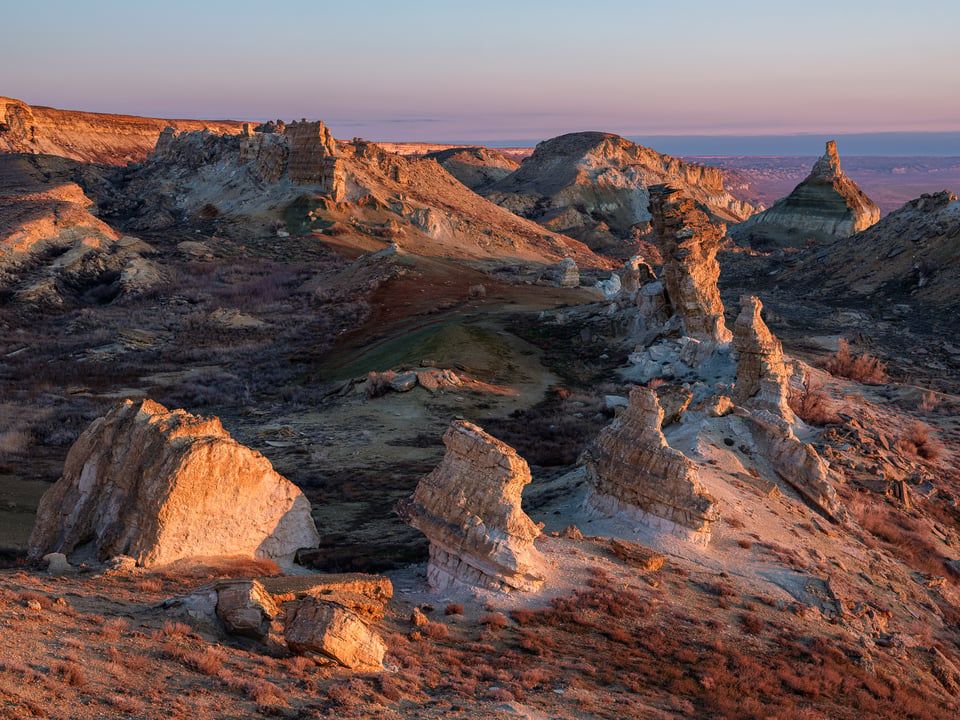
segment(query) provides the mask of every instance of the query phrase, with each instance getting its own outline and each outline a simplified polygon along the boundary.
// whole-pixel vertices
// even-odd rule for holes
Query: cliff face
[[[705,206],[717,219],[740,222],[753,212],[752,206],[733,198],[724,188],[720,169],[691,164],[635,144],[611,133],[585,132],[565,135],[540,143],[518,170],[490,187],[485,193],[490,199],[520,215],[533,219],[553,230],[566,233],[583,240],[588,234],[599,240],[597,228],[616,239],[626,239],[649,230],[649,186],[668,183]]]
[[[794,244],[812,238],[819,240],[845,238],[870,227],[881,219],[879,208],[863,192],[856,183],[843,173],[835,141],[827,142],[825,153],[815,164],[809,176],[786,197],[776,202],[773,207],[750,218],[742,227],[741,232],[750,231],[761,238],[779,240],[778,244]]]
[[[0,153],[50,154],[81,161],[115,165],[142,161],[154,147],[162,131],[169,126],[181,131],[208,129],[218,133],[237,133],[241,127],[241,122],[220,121],[175,120],[64,110],[30,105],[15,99],[0,97]]]

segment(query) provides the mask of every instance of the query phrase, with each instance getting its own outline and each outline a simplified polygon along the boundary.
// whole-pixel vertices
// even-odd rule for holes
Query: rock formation
[[[736,403],[766,409],[791,423],[795,420],[789,405],[789,387],[791,372],[783,361],[781,342],[768,329],[761,316],[762,304],[756,296],[745,296],[740,299],[741,311],[734,325],[733,348],[738,356],[737,374],[733,397]]]
[[[842,172],[835,141],[827,141],[825,154],[816,162],[809,176],[804,180],[786,197],[779,200],[770,208],[749,218],[737,231],[738,236],[750,238],[751,243],[770,241],[785,245],[799,245],[811,238],[820,240],[846,238],[875,224],[880,218],[879,208],[862,191],[857,184]]]
[[[154,252],[148,244],[129,236],[123,236],[95,216],[96,206],[77,184],[68,179],[74,174],[75,162],[46,156],[0,155],[0,286],[10,291],[18,300],[46,305],[61,305],[69,298],[81,300],[86,304],[105,304],[123,292],[132,293],[155,285],[162,277],[160,270],[142,255]],[[26,266],[31,268],[28,274],[19,270]]]
[[[803,498],[819,509],[831,520],[841,523],[848,521],[848,514],[838,498],[830,482],[828,467],[812,446],[799,440],[788,422],[768,410],[758,409],[744,416],[756,449],[771,465],[779,476],[798,492]]]
[[[683,333],[713,347],[731,340],[731,333],[726,327],[723,314],[724,310],[717,286],[720,270],[716,255],[720,240],[723,236],[723,227],[713,223],[705,213],[698,209],[692,199],[684,197],[679,190],[662,185],[650,188],[650,204],[654,233],[664,261],[661,279],[669,302],[682,321]]]
[[[638,386],[631,390],[628,407],[602,431],[584,457],[588,478],[593,490],[587,504],[597,511],[609,515],[622,512],[647,524],[704,543],[709,541],[711,525],[720,517],[714,500],[701,485],[696,464],[680,452],[668,446],[661,429],[663,413],[653,390]]]
[[[259,639],[266,637],[269,632],[271,622],[280,612],[274,600],[259,581],[247,579],[231,579],[219,581],[216,585],[217,594],[216,615],[223,623],[228,633]]]
[[[556,282],[559,287],[579,287],[580,283],[580,276],[579,269],[574,259],[570,258],[565,258],[560,262],[556,272]]]
[[[397,504],[397,512],[405,522],[422,531],[430,540],[428,579],[433,588],[440,589],[461,584],[504,590],[529,590],[537,588],[542,581],[537,568],[541,558],[532,543],[540,534],[539,529],[521,509],[521,489],[532,480],[527,464],[511,447],[487,434],[479,427],[463,420],[455,420],[442,438],[448,450],[441,464],[420,481],[414,494]]]
[[[531,156],[525,159],[517,171],[481,191],[492,200],[518,214],[537,221],[553,231],[565,233],[595,248],[615,245],[624,239],[634,239],[649,230],[649,186],[666,183],[679,187],[721,219],[738,222],[749,216],[754,209],[731,196],[724,188],[721,170],[688,163],[635,144],[610,133],[583,132],[564,135],[539,143]]]
[[[316,546],[319,538],[310,515],[310,504],[298,488],[275,472],[266,458],[232,440],[217,418],[201,418],[180,410],[170,411],[155,402],[145,400],[137,402],[127,401],[90,425],[69,451],[61,478],[43,495],[28,545],[31,556],[39,557],[50,551],[69,553],[88,547],[100,558],[129,554],[142,566],[160,565],[183,558],[209,556],[244,556],[289,561],[300,547]]]
[[[354,613],[338,604],[308,597],[288,606],[285,624],[284,639],[292,651],[301,654],[314,653],[333,660],[343,666],[352,669],[382,670],[386,647],[379,635],[373,631]]]
[[[241,122],[224,121],[173,120],[64,110],[28,105],[21,101],[0,96],[0,153],[22,153],[55,155],[81,161],[123,166],[130,162],[141,162],[156,145],[159,136],[166,126],[182,132],[208,129],[216,133],[235,133],[240,130]]]
[[[429,153],[424,157],[433,159],[464,185],[476,192],[482,192],[483,188],[493,184],[517,170],[521,164],[498,152],[484,147],[456,147]]]

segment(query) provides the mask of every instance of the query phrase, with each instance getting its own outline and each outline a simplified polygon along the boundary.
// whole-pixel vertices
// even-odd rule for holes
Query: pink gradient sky
[[[338,137],[361,136],[378,140],[484,141],[543,138],[574,130],[607,130],[624,135],[837,133],[891,131],[960,131],[960,2],[956,0],[814,0],[788,4],[753,0],[648,2],[615,0],[528,2],[390,2],[370,0],[362,5],[295,0],[273,5],[235,0],[170,0],[163,4],[50,0],[5,8],[0,33],[0,94],[38,105],[164,117],[324,119]]]

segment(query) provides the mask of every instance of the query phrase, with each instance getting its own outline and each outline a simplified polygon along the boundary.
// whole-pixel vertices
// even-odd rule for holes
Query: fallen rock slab
[[[278,616],[279,609],[271,596],[259,581],[246,579],[220,581],[216,584],[217,596],[216,613],[230,634],[249,637],[260,640],[268,635],[272,619]]]
[[[284,636],[286,642],[292,651],[299,654],[317,654],[330,659],[347,668],[379,670],[383,668],[383,658],[387,648],[379,635],[368,627],[355,613],[337,604],[308,597],[295,604],[288,605]]]
[[[629,564],[646,572],[652,572],[661,569],[666,560],[666,556],[655,552],[637,543],[613,538],[610,542],[611,551],[618,557]]]

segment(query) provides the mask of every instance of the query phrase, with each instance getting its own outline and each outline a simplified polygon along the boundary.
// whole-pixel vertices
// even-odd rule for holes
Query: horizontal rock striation
[[[64,110],[30,105],[15,99],[0,97],[0,153],[49,154],[80,161],[116,165],[143,161],[155,146],[163,128],[171,127],[180,132],[207,130],[217,133],[235,134],[240,131],[241,122],[231,121],[176,120]]]
[[[397,504],[397,512],[405,522],[422,531],[430,539],[430,558],[428,566],[428,580],[434,589],[465,585],[501,590],[530,590],[538,588],[543,579],[537,568],[542,559],[532,543],[541,531],[521,509],[521,489],[532,480],[527,464],[511,447],[487,434],[479,427],[463,420],[455,420],[443,437],[447,451],[441,464],[420,481],[414,494]]]
[[[661,430],[663,412],[652,389],[637,386],[630,392],[628,407],[603,430],[583,458],[593,491],[588,503],[593,509],[608,515],[622,512],[645,523],[703,543],[709,541],[711,525],[719,518],[719,511],[714,500],[701,485],[696,464],[680,452],[669,447]]]
[[[180,410],[171,411],[152,401],[127,401],[90,425],[69,450],[62,477],[43,495],[28,545],[30,555],[37,558],[52,550],[69,554],[88,545],[100,559],[121,555],[133,556],[141,566],[159,565],[190,557],[243,556],[290,561],[299,548],[316,546],[319,539],[311,516],[309,502],[298,488],[274,471],[268,459],[233,440],[215,417],[205,419]]]
[[[845,238],[868,228],[880,220],[880,210],[872,200],[842,171],[835,141],[827,141],[825,154],[816,162],[809,176],[804,180],[786,197],[779,200],[770,208],[749,218],[737,232],[742,233],[748,230],[762,236],[768,231],[789,233],[798,242],[808,238],[825,239]]]

